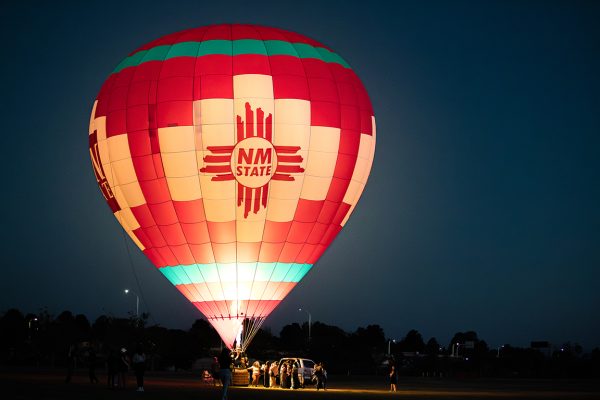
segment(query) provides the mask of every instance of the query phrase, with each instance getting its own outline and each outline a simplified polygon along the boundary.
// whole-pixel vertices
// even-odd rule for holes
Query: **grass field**
[[[317,392],[313,387],[295,390],[258,387],[234,387],[230,389],[228,400],[278,399],[314,399],[318,398],[339,399],[387,399],[391,398],[414,399],[489,399],[497,398],[506,399],[600,399],[600,382],[596,380],[495,380],[479,379],[462,380],[401,378],[397,393],[389,393],[384,377],[362,377],[330,376],[328,390]],[[60,371],[2,370],[0,374],[0,398],[12,400],[29,399],[67,399],[151,399],[155,400],[204,399],[220,399],[220,388],[202,383],[197,376],[185,373],[147,373],[144,393],[135,393],[135,378],[130,375],[127,389],[112,390],[107,388],[104,375],[99,373],[100,384],[89,384],[85,370],[77,372],[69,384],[64,383],[65,375]]]

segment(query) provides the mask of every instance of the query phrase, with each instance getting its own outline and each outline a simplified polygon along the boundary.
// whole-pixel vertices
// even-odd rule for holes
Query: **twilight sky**
[[[1,166],[3,173],[1,243],[3,274],[0,284],[0,312],[14,306],[33,313],[45,305],[55,315],[66,308],[94,319],[103,312],[121,316],[135,308],[135,300],[121,293],[126,286],[138,291],[121,231],[96,185],[88,154],[87,131],[92,104],[103,81],[130,51],[160,36],[180,30],[217,23],[256,23],[295,31],[325,43],[347,60],[362,80],[372,99],[378,126],[377,150],[369,183],[349,223],[315,267],[265,323],[277,333],[285,323],[305,321],[307,315],[296,310],[303,306],[317,320],[350,330],[373,323],[381,324],[389,338],[401,338],[410,328],[446,344],[456,331],[474,330],[493,347],[500,344],[527,345],[532,340],[548,340],[557,345],[569,340],[591,347],[600,345],[600,23],[600,2],[498,1],[353,2],[120,1],[40,2],[9,0],[0,7],[3,56],[0,65]],[[201,314],[152,266],[132,242],[128,243],[145,302],[142,307],[162,326],[187,328]]]

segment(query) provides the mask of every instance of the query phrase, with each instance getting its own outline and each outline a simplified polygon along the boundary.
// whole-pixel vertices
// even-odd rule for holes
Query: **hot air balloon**
[[[229,348],[237,344],[244,350],[264,320],[309,271],[344,226],[363,191],[372,165],[375,145],[375,120],[367,91],[346,61],[331,49],[307,37],[284,30],[260,26],[223,24],[182,31],[145,44],[125,58],[105,81],[92,107],[89,132],[89,149],[96,180],[113,214],[133,241],[168,280],[209,320]]]

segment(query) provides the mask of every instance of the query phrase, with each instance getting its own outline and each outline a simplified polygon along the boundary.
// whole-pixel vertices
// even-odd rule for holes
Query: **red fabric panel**
[[[201,77],[200,91],[200,95],[199,99],[222,98],[229,99],[233,99],[233,80],[231,75],[205,75]]]
[[[317,222],[318,223],[315,223],[311,232],[306,241],[308,243],[312,244],[316,244],[320,243],[321,239],[329,226],[330,225]]]
[[[267,220],[266,221],[263,236],[263,242],[274,242],[278,243],[280,242],[284,242],[287,236],[291,226],[292,221],[288,222],[275,222]]]
[[[318,216],[323,205],[323,201],[308,200],[300,198],[298,202],[297,208],[294,217],[294,221],[305,222],[315,222]]]
[[[360,131],[361,125],[361,120],[360,109],[354,106],[340,105],[341,121],[341,128],[349,130]]]
[[[135,67],[135,73],[132,81],[150,81],[157,80],[159,77],[163,62],[161,61],[147,61]]]
[[[142,228],[144,228],[156,225],[154,218],[147,204],[143,204],[130,209],[139,224]]]
[[[180,222],[187,223],[202,222],[206,220],[202,199],[197,200],[185,201],[173,201],[173,205],[178,216]]]
[[[341,127],[340,110],[339,104],[330,102],[311,101],[311,126],[321,126],[339,128]]]
[[[268,56],[262,55],[244,54],[246,55],[238,55],[233,57],[233,75],[252,74],[259,74],[270,75],[270,68]]]
[[[175,224],[171,225],[163,226],[159,225],[158,227],[163,235],[165,240],[169,246],[186,244],[186,240],[181,228],[176,222]]]
[[[187,244],[176,246],[171,246],[170,248],[177,260],[180,265],[190,265],[195,263],[194,258]]]
[[[286,242],[279,257],[279,262],[290,263],[294,262],[294,261],[298,255],[302,248],[303,244],[298,244]]]
[[[339,203],[343,200],[345,194],[348,188],[350,181],[349,179],[342,179],[334,177],[333,179],[326,198],[327,200]]]
[[[340,231],[341,230],[341,226],[335,225],[330,225],[321,242],[325,247],[328,247],[335,238]]]
[[[338,153],[338,155],[334,172],[334,177],[344,179],[351,179],[354,171],[357,157],[356,155],[350,155]]]
[[[260,250],[259,257],[259,262],[274,262],[278,261],[281,252],[285,243],[286,242],[275,243],[263,242]]]
[[[96,118],[102,116],[106,116],[108,111],[108,103],[109,99],[110,91],[116,79],[114,75],[111,75],[104,83],[101,88],[97,97],[98,103],[96,106],[95,115]]]
[[[195,223],[180,223],[183,232],[186,238],[187,243],[193,244],[197,244],[210,243],[210,238],[208,228],[206,222],[197,222]]]
[[[242,300],[240,303],[240,310],[247,310],[247,315],[251,317],[268,316],[279,304],[281,300]],[[217,301],[195,302],[193,303],[208,319],[215,318],[228,317],[230,313],[231,300],[221,300]],[[183,286],[185,285],[177,285],[177,287]],[[214,311],[218,309],[218,313]]]
[[[337,225],[341,225],[341,223],[349,211],[351,207],[351,205],[347,203],[342,202],[339,207],[337,212],[332,222],[332,224]]]
[[[305,244],[296,258],[295,262],[298,263],[303,263],[301,264],[307,263],[310,258],[316,247],[316,245],[314,244]]]
[[[157,204],[149,204],[148,207],[153,216],[155,221],[157,225],[169,225],[177,223],[178,221],[177,215],[171,201],[166,202]]]
[[[160,255],[164,261],[168,266],[173,266],[178,265],[178,262],[176,258],[172,252],[169,247],[160,247],[156,248],[156,250]]]
[[[153,247],[163,247],[167,245],[167,244],[161,232],[158,227],[155,225],[146,228],[142,228],[144,232],[150,240],[152,243]]]
[[[114,111],[108,113],[106,121],[106,132],[107,138],[118,135],[127,133],[126,124],[126,109],[122,109]]]
[[[327,63],[321,60],[309,58],[303,58],[302,61],[305,71],[305,75],[309,78],[323,78],[333,80],[333,76],[330,71]]]
[[[237,242],[237,262],[254,262],[258,261],[261,244],[255,242],[251,243],[241,242]]]
[[[231,40],[250,39],[261,40],[261,37],[258,31],[253,26],[249,25],[235,24],[231,25],[232,29],[231,36]]]
[[[143,252],[153,265],[158,268],[163,267],[168,265],[165,261],[161,256],[159,252],[157,252],[155,248],[146,248]]]
[[[222,222],[215,222],[207,221],[208,231],[209,231],[210,239],[213,243],[231,243],[236,241],[236,221]]]
[[[158,82],[157,100],[159,103],[171,101],[186,100],[192,100],[193,78],[191,77],[181,77],[161,78]]]
[[[198,245],[194,244],[189,244],[189,247],[196,262],[200,264],[205,264],[214,263],[215,261],[214,257],[211,243],[207,243]]]
[[[301,76],[291,75],[275,75],[271,78],[273,79],[274,99],[294,99],[311,100],[306,78]]]
[[[337,103],[339,102],[337,87],[334,81],[330,79],[324,78],[312,78],[308,77],[308,83],[310,90],[310,97],[312,101],[321,101]]]
[[[358,101],[356,93],[354,87],[351,83],[345,82],[336,82],[338,92],[340,104],[354,106],[358,107]]]
[[[122,86],[118,87],[115,85],[110,92],[109,102],[108,107],[108,111],[109,113],[113,111],[120,110],[126,108],[127,100],[127,95],[129,88],[128,86]]]
[[[297,57],[293,56],[283,55],[279,55],[275,56],[270,56],[269,59],[271,70],[273,76],[280,75],[295,75],[303,77],[306,77],[304,67],[301,59]]]
[[[295,221],[292,224],[290,231],[287,238],[287,241],[293,243],[304,243],[307,239],[313,228],[315,222],[309,222],[307,223]]]
[[[217,74],[215,75],[232,75],[232,56],[228,55],[208,55],[197,58],[196,61],[194,76]]]
[[[157,104],[157,127],[160,128],[172,126],[193,126],[193,104],[191,100],[192,90],[190,86],[190,101],[171,101]]]
[[[139,183],[147,203],[152,204],[162,203],[166,201],[170,201],[170,193],[165,179],[153,179],[155,180],[144,181],[140,181]]]
[[[149,134],[149,130],[144,130],[134,131],[130,131],[127,135],[130,151],[132,158],[134,158],[151,154],[151,147]]]
[[[146,156],[136,156],[132,157],[132,160],[138,181],[139,181],[141,187],[143,181],[148,181],[158,179],[155,169],[152,155],[148,155]],[[143,192],[145,193],[144,189],[142,188]],[[148,197],[145,197],[148,201]]]
[[[147,107],[150,84],[150,81],[137,81],[131,83],[127,96],[127,106],[129,107],[137,105],[143,105]]]
[[[133,233],[145,248],[151,247],[153,245],[152,244],[149,238],[144,232],[142,228],[138,228],[132,231]]]
[[[116,75],[115,88],[121,86],[128,87],[130,84],[135,73],[135,67],[129,67],[127,68],[122,70],[118,73]]]
[[[361,118],[361,127],[360,132],[366,134],[371,135],[373,134],[372,125],[372,113],[365,111],[360,110],[362,111],[360,112]]]
[[[149,128],[149,124],[148,105],[140,105],[127,108],[126,117],[126,131],[130,132],[142,130],[146,130]]]
[[[310,264],[315,264],[327,248],[327,246],[321,245],[317,245],[317,246],[314,251],[310,258],[306,262]]]
[[[354,156],[358,155],[360,144],[360,133],[357,131],[346,130],[342,129],[341,131],[339,147],[338,152],[342,154],[352,155]]]
[[[203,41],[214,40],[231,40],[231,25],[215,25],[207,27],[203,40]]]
[[[337,211],[340,202],[334,202],[325,200],[323,207],[319,216],[317,220],[320,223],[326,224],[330,224]]]
[[[213,242],[212,246],[216,262],[221,263],[232,263],[236,262],[236,243],[215,243]]]
[[[197,28],[189,29],[183,32],[182,33],[177,39],[178,42],[198,42],[202,41],[207,28],[208,27],[201,27]]]
[[[166,59],[163,64],[160,74],[161,79],[168,77],[190,77],[194,75],[195,65],[196,61],[196,57],[185,56],[187,57],[177,57]]]

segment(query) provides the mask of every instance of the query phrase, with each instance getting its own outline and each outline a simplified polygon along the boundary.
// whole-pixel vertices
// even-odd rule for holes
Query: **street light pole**
[[[304,310],[301,308],[298,309],[299,312],[304,311],[308,314],[308,341],[310,345],[311,339],[311,318],[312,320],[311,314],[308,310]]]
[[[396,341],[397,340],[392,339],[388,339],[388,356],[391,355],[391,343],[393,342],[395,345]]]
[[[124,293],[127,294],[130,292],[136,295],[136,318],[140,319],[139,318],[139,297],[136,292],[132,291],[128,289],[126,289],[125,288]]]

